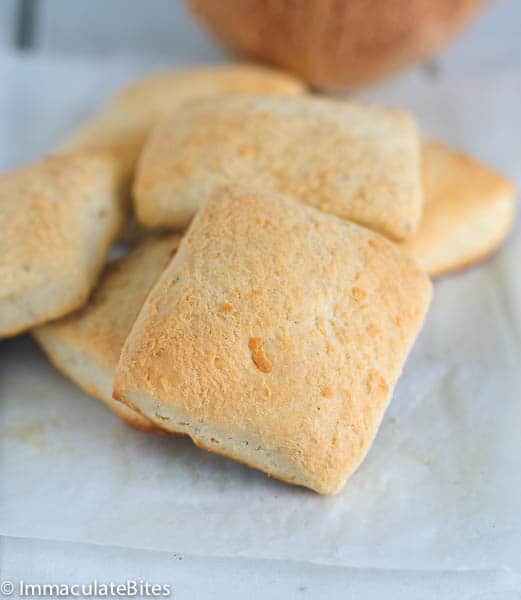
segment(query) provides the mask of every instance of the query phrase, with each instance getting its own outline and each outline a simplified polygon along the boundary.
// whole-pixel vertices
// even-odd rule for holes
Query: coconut
[[[364,86],[377,81],[408,65],[429,57],[459,33],[488,1],[482,0],[188,0],[193,12],[222,43],[240,55],[265,61],[288,69],[319,89],[340,90]]]

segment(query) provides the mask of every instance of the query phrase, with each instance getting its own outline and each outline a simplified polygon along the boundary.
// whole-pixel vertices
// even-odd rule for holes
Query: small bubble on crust
[[[234,308],[232,304],[228,302],[225,302],[222,306],[222,308],[223,312],[228,313],[229,313],[233,312]]]
[[[328,398],[329,398],[333,397],[334,393],[334,391],[332,387],[328,385],[327,385],[325,386],[324,386],[321,393],[323,397]]]
[[[366,291],[359,287],[353,287],[351,291],[353,297],[357,302],[361,302],[366,299],[367,295]]]
[[[266,355],[263,348],[263,339],[259,337],[253,337],[249,339],[248,346],[251,352],[251,356],[253,361],[256,366],[261,372],[268,373],[272,371],[273,367],[271,362]]]

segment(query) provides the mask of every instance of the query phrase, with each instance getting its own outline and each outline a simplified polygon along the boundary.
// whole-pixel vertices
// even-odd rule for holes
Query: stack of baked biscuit
[[[511,184],[493,170],[442,145],[420,140],[414,118],[400,111],[308,94],[304,86],[288,74],[246,64],[192,69],[145,79],[127,88],[51,157],[0,177],[0,338],[30,330],[56,367],[136,429],[189,435],[198,446],[256,467],[277,478],[327,494],[337,493],[365,456],[375,436],[408,353],[420,329],[431,298],[430,277],[457,269],[490,255],[504,239],[514,218],[514,191]],[[126,222],[133,219],[133,248],[126,256],[107,265],[108,250],[120,240]]]

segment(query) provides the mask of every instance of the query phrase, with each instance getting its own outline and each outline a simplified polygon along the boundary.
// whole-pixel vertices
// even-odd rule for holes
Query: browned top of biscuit
[[[308,96],[278,97],[228,96],[202,99],[185,105],[170,119],[157,128],[147,144],[140,162],[134,190],[138,217],[148,226],[184,227],[210,193],[219,186],[230,184],[287,194],[325,212],[358,222],[394,238],[402,239],[413,231],[420,221],[422,205],[419,144],[415,123],[410,116],[395,110]]]
[[[245,439],[279,455],[299,472],[301,482],[323,493],[334,493],[361,461],[373,439],[406,356],[422,322],[432,293],[429,279],[396,246],[379,235],[357,225],[343,222],[283,196],[227,188],[215,194],[197,215],[174,257],[149,295],[124,346],[115,382],[115,396],[141,407],[138,399],[144,395],[153,399],[156,412],[162,404],[180,410],[192,423],[210,425],[226,437]],[[233,457],[245,460],[238,450]]]
[[[81,284],[86,288],[93,284],[92,278],[105,259],[103,252],[115,238],[123,222],[121,170],[116,160],[109,155],[92,154],[88,155],[71,155],[47,159],[0,176],[0,296],[15,298],[29,289],[40,289],[51,278],[69,280],[71,286],[80,284],[77,277],[85,279]],[[91,248],[94,238],[101,247]]]

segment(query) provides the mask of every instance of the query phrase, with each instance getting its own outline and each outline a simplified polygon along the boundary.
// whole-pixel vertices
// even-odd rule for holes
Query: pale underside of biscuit
[[[423,218],[417,233],[401,245],[430,275],[435,276],[470,265],[490,255],[504,240],[511,228],[515,214],[515,191],[513,185],[497,172],[469,157],[435,142],[424,142],[422,148],[422,162],[424,193],[424,211]]]
[[[148,239],[125,257],[107,267],[96,290],[85,308],[64,318],[33,329],[33,334],[54,365],[89,394],[98,398],[129,425],[142,430],[157,431],[158,427],[138,412],[112,399],[114,375],[123,344],[150,288],[177,247],[180,237],[172,235]]]
[[[187,434],[201,447],[256,467],[279,479],[327,494],[337,493],[362,460],[374,438],[408,352],[420,328],[430,300],[431,286],[429,279],[395,244],[364,228],[324,214],[297,201],[272,194],[225,188],[217,192],[195,217],[176,254],[150,292],[125,343],[116,374],[114,396],[169,431]]]
[[[110,247],[121,231],[126,211],[122,172],[117,161],[111,155],[71,155],[44,160],[0,177],[0,337],[13,335],[36,325],[69,313],[85,304],[104,265]]]
[[[422,210],[422,192],[420,176],[420,147],[415,123],[408,115],[394,110],[309,96],[279,97],[230,96],[202,99],[183,106],[174,116],[158,125],[147,142],[140,160],[134,186],[135,209],[138,219],[147,227],[184,228],[204,201],[214,190],[223,185],[240,185],[261,191],[271,191],[289,195],[324,212],[365,225],[395,239],[402,239],[411,234],[419,224]]]
[[[62,146],[61,151],[109,150],[115,153],[127,170],[127,174],[131,174],[146,138],[153,127],[159,120],[176,112],[180,105],[197,97],[224,93],[287,94],[299,94],[304,92],[304,85],[295,77],[277,70],[245,63],[227,65],[203,66],[162,73],[139,80],[125,89],[103,110],[81,129],[71,136]]]

